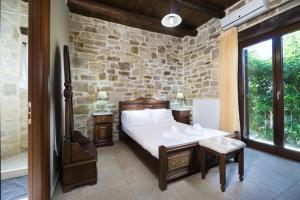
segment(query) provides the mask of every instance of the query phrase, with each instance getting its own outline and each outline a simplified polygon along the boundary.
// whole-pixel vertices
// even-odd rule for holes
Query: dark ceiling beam
[[[161,25],[161,19],[151,17],[124,10],[119,8],[114,7],[97,2],[93,0],[68,0],[67,3],[71,12],[82,15],[90,17],[98,18],[103,20],[117,23],[129,26],[146,30],[159,33],[171,35],[178,37],[182,37],[187,35],[192,36],[196,36],[197,32],[196,27],[187,26],[182,24],[177,27],[173,28],[168,28]]]
[[[213,17],[219,18],[223,18],[225,15],[225,11],[217,7],[210,5],[210,4],[198,1],[196,2],[198,3],[185,0],[173,0],[173,4],[174,3],[180,7],[187,8],[187,9],[191,9],[198,12],[204,12],[209,15]]]

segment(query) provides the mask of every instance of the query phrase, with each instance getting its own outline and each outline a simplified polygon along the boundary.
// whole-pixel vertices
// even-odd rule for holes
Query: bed
[[[173,121],[172,120],[152,122],[135,125],[131,125],[122,119],[122,112],[148,110],[151,112],[170,108],[170,104],[169,101],[161,101],[150,98],[141,98],[133,100],[119,102],[119,134],[120,140],[124,141],[133,151],[158,177],[159,187],[162,191],[167,189],[167,184],[171,182],[193,174],[200,171],[201,160],[198,141],[209,137],[220,136],[219,135],[237,138],[237,133],[233,134],[210,129],[203,130],[205,134],[197,135],[185,135],[179,139],[168,139],[163,135],[175,127],[180,131],[188,130],[191,126]],[[148,121],[141,116],[137,121]],[[207,160],[213,162],[213,157]]]

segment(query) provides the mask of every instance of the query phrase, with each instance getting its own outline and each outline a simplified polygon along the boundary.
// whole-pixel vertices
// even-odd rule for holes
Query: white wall
[[[50,80],[49,84],[51,100],[50,98],[50,176],[51,196],[53,195],[59,176],[61,168],[62,160],[62,149],[64,130],[64,100],[63,93],[64,85],[63,52],[63,46],[68,45],[69,19],[69,11],[65,1],[63,0],[51,0],[50,23]]]

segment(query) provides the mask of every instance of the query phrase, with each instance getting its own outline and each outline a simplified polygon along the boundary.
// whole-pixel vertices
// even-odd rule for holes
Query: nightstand
[[[112,145],[113,145],[112,136],[112,127],[113,117],[113,113],[107,112],[95,112],[94,114],[93,112],[94,125],[93,136],[93,140],[97,148],[98,147]]]
[[[173,109],[172,112],[172,114],[174,118],[177,122],[188,124],[190,124],[190,111],[192,110],[186,109]]]

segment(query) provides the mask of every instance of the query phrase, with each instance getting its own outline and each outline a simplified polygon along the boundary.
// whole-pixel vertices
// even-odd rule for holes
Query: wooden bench
[[[236,158],[238,162],[238,167],[239,177],[240,181],[243,181],[244,171],[244,147],[246,146],[244,142],[232,138],[226,137],[214,137],[212,138],[211,138],[199,141],[201,157],[202,158],[201,165],[202,179],[205,179],[206,173],[206,161],[207,153],[213,154],[214,155],[218,157],[219,164],[220,178],[221,189],[223,193],[225,191],[226,179],[226,160],[232,158]]]

